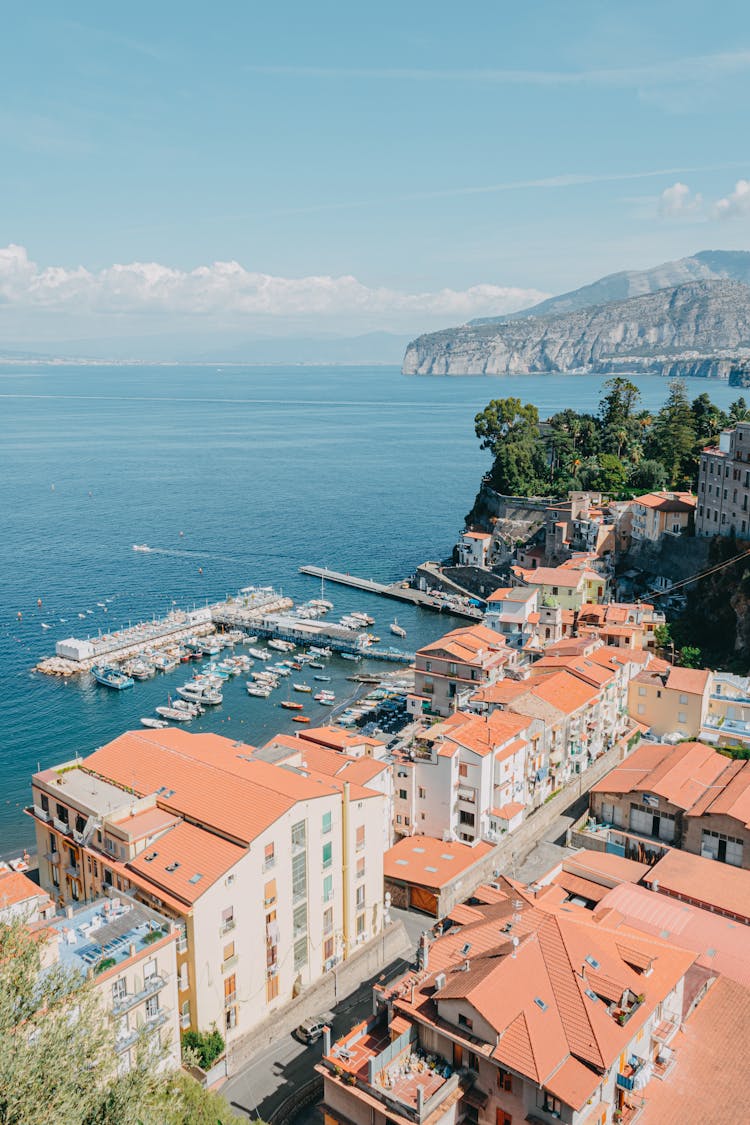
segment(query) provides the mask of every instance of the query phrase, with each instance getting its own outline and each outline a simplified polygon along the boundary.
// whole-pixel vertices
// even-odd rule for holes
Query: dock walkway
[[[383,597],[390,598],[437,612],[445,612],[474,621],[480,621],[483,615],[478,608],[472,607],[459,608],[455,607],[445,607],[435,601],[434,595],[408,587],[399,582],[388,585],[371,579],[363,578],[315,566],[306,565],[299,568],[300,573],[337,584],[346,586]]]

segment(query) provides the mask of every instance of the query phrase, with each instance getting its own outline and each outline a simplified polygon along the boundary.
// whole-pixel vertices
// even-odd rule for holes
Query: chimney
[[[426,931],[422,933],[420,940],[420,967],[423,971],[427,971],[429,967],[429,937]]]
[[[331,1051],[331,1030],[329,1026],[325,1026],[323,1029],[323,1053],[324,1057],[329,1056]]]
[[[659,882],[656,878],[651,881],[651,890],[658,893],[659,889]]]
[[[73,918],[74,911],[72,905],[67,905],[65,912],[66,916],[69,920]]]

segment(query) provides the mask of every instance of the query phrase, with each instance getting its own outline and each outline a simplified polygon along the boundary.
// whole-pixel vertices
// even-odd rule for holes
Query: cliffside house
[[[745,539],[750,535],[750,422],[740,422],[735,427],[722,432],[718,446],[705,448],[701,454],[699,468],[696,525],[696,536],[732,535]]]
[[[679,735],[685,738],[695,738],[701,730],[708,713],[713,674],[709,669],[691,669],[667,666],[649,665],[630,682],[628,694],[628,713],[655,736]]]
[[[440,639],[417,650],[413,668],[415,681],[414,692],[408,699],[409,710],[415,716],[425,712],[446,716],[459,709],[474,689],[498,679],[506,666],[513,663],[515,655],[498,633],[484,625],[474,625],[453,630]]]
[[[458,543],[458,563],[462,566],[472,566],[480,568],[487,568],[490,564],[490,557],[492,541],[492,535],[489,533],[473,531],[463,531]]]
[[[631,532],[633,540],[645,540],[656,543],[665,536],[675,536],[688,533],[691,529],[696,510],[696,498],[691,492],[676,492],[662,491],[647,494],[634,498],[631,502],[633,515]]]

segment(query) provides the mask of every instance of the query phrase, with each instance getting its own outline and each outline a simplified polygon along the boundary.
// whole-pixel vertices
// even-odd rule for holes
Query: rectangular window
[[[398,797],[402,800],[406,800],[408,796],[407,791],[408,790],[402,789],[401,788],[398,792]]]
[[[454,662],[449,662],[448,669],[449,675],[455,676],[457,673],[457,666]]]
[[[307,962],[307,936],[305,935],[294,943],[294,971],[296,972],[305,966]]]
[[[333,908],[327,908],[323,914],[323,934],[330,934],[333,930]]]
[[[322,819],[322,834],[326,834],[331,832],[332,826],[332,811],[327,811],[329,812],[324,813]]]
[[[366,858],[362,857],[357,860],[356,871],[356,876],[358,880],[364,878],[365,874],[365,859]]]
[[[468,1030],[472,1030],[473,1026],[473,1021],[468,1017],[462,1013],[458,1013],[458,1025]]]
[[[159,1012],[159,996],[157,994],[147,998],[145,1007],[146,1017],[148,1019],[155,1019]]]
[[[355,847],[356,851],[362,851],[365,847],[365,825],[361,825],[356,828],[355,841]]]
[[[67,809],[58,802],[56,805],[56,811],[57,819],[63,823],[67,825],[69,821],[69,814]]]
[[[294,825],[291,830],[292,844],[293,851],[297,851],[306,848],[306,821],[301,821]]]
[[[306,857],[304,852],[293,856],[292,861],[292,893],[293,901],[297,901],[301,898],[306,898],[307,892]]]
[[[418,795],[420,799],[425,799],[426,797],[426,790],[425,788],[420,786],[418,789]]]
[[[40,797],[41,807],[43,811],[48,812],[50,807],[49,798],[45,794],[41,794]]]
[[[293,937],[295,941],[300,937],[307,933],[307,905],[303,903],[293,908]]]
[[[272,905],[276,902],[277,896],[277,891],[276,880],[274,879],[267,882],[264,887],[264,905],[267,907]]]
[[[266,979],[266,999],[267,1003],[277,998],[279,994],[279,978],[278,973]]]
[[[235,942],[231,942],[224,946],[223,953],[223,960],[225,963],[235,957]]]
[[[237,1007],[231,1007],[226,1009],[225,1014],[225,1030],[229,1031],[233,1029],[237,1026]]]
[[[461,763],[459,766],[459,776],[464,778],[468,776],[468,765]]]
[[[236,1001],[236,974],[232,974],[224,979],[224,1002],[225,1006],[233,1005]]]
[[[365,889],[364,885],[362,885],[357,887],[356,892],[356,909],[363,909],[365,905]]]
[[[222,912],[222,920],[221,927],[223,934],[233,929],[235,925],[234,910],[233,906],[225,908]]]
[[[322,855],[322,865],[325,870],[332,865],[332,842],[329,841],[323,844]]]
[[[363,913],[357,916],[356,921],[356,932],[358,937],[362,936],[365,931],[365,914]]]
[[[498,1087],[506,1092],[512,1092],[512,1077],[511,1073],[501,1068],[498,1072]]]
[[[127,993],[127,985],[126,978],[124,977],[117,980],[112,983],[112,992],[113,1002],[116,1003],[124,998]]]
[[[273,867],[275,863],[275,844],[272,842],[265,846],[264,853],[264,869],[267,870]]]
[[[425,669],[428,673],[432,670],[432,664],[429,660],[425,662]]]
[[[323,957],[325,962],[329,961],[333,958],[334,952],[334,938],[329,938],[324,943]]]
[[[681,711],[682,712],[678,712],[678,723],[684,725],[687,721],[687,717],[686,713]]]
[[[323,885],[323,899],[324,903],[330,902],[333,897],[333,875],[329,875],[324,878]]]

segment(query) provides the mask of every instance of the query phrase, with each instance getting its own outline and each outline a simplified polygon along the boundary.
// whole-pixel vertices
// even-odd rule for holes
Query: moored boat
[[[144,717],[139,720],[142,726],[152,729],[162,729],[166,728],[170,725],[166,720],[147,717]]]
[[[296,692],[305,693],[312,693],[312,688],[308,684],[304,683],[293,683],[293,688]]]
[[[134,680],[118,669],[111,666],[103,665],[96,665],[91,668],[91,673],[95,680],[99,683],[115,690],[123,690],[134,686]]]
[[[304,724],[309,724],[311,720],[309,719],[311,718],[301,715],[294,717],[292,721],[297,723]]]
[[[291,710],[303,710],[303,704],[289,700],[285,700],[280,702],[280,707]]]
[[[390,625],[390,629],[391,633],[398,636],[402,638],[406,638],[406,631],[403,627],[398,624],[397,618],[394,618],[394,621]]]

